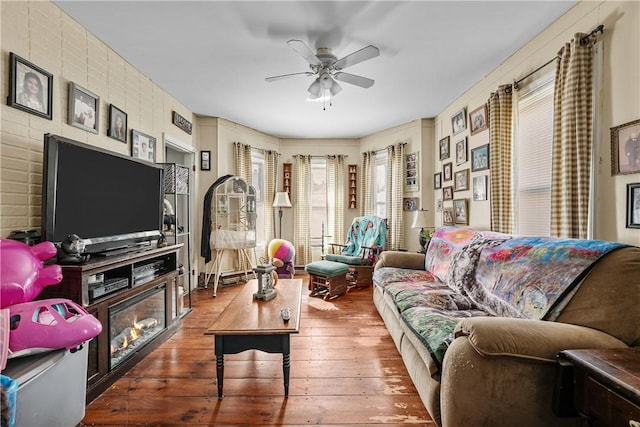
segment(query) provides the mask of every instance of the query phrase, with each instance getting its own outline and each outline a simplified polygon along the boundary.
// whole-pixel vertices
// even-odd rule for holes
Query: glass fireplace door
[[[166,312],[165,308],[167,287],[165,282],[156,287],[132,298],[109,307],[109,327],[110,361],[109,370],[113,369],[138,351],[166,329],[167,325]]]

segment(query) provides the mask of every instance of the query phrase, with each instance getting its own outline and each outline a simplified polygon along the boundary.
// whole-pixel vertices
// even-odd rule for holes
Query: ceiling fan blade
[[[320,66],[321,62],[314,53],[305,43],[300,40],[292,39],[286,43],[290,46],[310,64],[313,65]]]
[[[270,82],[271,82],[292,77],[301,76],[311,76],[315,74],[311,72],[301,72],[299,73],[294,73],[275,76],[265,78],[265,81]]]
[[[334,78],[337,80],[365,88],[369,88],[373,85],[375,81],[371,79],[364,77],[348,73],[342,72],[338,72],[334,74]]]
[[[333,64],[334,70],[341,70],[359,63],[373,58],[379,56],[380,52],[378,48],[372,45],[369,45],[338,60]]]

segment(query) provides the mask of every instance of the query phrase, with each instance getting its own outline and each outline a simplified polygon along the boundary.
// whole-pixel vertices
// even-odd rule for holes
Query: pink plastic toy
[[[35,301],[12,305],[9,309],[10,315],[9,349],[12,353],[12,357],[63,348],[70,350],[76,349],[79,345],[98,335],[103,330],[100,321],[71,300],[56,298]]]
[[[55,256],[57,251],[54,245],[50,242],[43,242],[33,246],[29,246],[19,241],[7,239],[0,239],[0,308],[5,308],[15,304],[31,301],[37,297],[44,287],[59,283],[62,279],[61,266],[55,265],[43,266],[43,261]]]

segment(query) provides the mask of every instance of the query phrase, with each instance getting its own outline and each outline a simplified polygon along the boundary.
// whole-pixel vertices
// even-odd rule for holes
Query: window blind
[[[522,88],[518,92],[515,126],[514,160],[515,204],[515,221],[517,234],[528,236],[546,236],[550,235],[551,197],[552,147],[553,133],[553,106],[554,72],[545,75]]]

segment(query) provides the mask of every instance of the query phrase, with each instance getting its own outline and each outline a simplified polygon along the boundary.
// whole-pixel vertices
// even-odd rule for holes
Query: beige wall
[[[625,175],[612,177],[610,173],[611,151],[609,128],[640,118],[640,1],[582,1],[456,100],[436,117],[436,141],[451,134],[451,116],[464,107],[471,111],[486,102],[491,92],[496,90],[499,85],[506,84],[519,79],[554,57],[559,49],[578,32],[589,32],[600,24],[604,24],[604,63],[600,109],[601,127],[596,137],[597,169],[597,197],[595,238],[625,242],[636,245],[640,244],[640,230],[626,228],[626,184],[640,181],[639,174]],[[470,227],[489,229],[489,201],[473,202],[471,191],[455,193],[455,198],[467,198],[470,202]],[[451,137],[452,147],[460,136],[469,136],[469,149],[488,143],[488,130],[470,137],[468,131]],[[441,170],[442,164],[435,155],[434,170]],[[453,160],[454,171],[469,167],[469,162],[457,168]],[[487,173],[483,171],[471,174],[477,176]],[[437,215],[437,223],[441,224],[441,215]],[[441,191],[437,190],[436,197],[441,198]],[[444,204],[451,207],[451,201]]]
[[[54,3],[38,1],[0,1],[2,83],[0,90],[1,107],[0,152],[0,236],[7,236],[13,230],[40,228],[41,185],[43,138],[44,133],[54,133],[119,153],[130,154],[130,133],[126,144],[107,136],[109,103],[113,103],[128,114],[128,129],[135,129],[155,137],[157,141],[157,161],[162,162],[164,158],[163,134],[177,135],[184,144],[192,145],[196,137],[184,133],[170,122],[173,109],[191,121],[192,113],[116,53],[64,13]],[[10,51],[53,74],[53,120],[48,120],[8,106],[4,102],[8,95],[9,57]],[[68,87],[71,81],[100,96],[99,121],[99,133],[95,134],[67,125]]]

